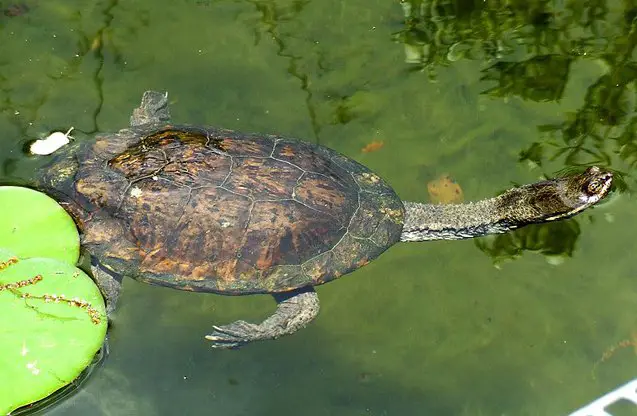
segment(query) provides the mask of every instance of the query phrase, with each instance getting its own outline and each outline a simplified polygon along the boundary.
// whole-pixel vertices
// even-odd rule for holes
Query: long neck
[[[495,208],[497,204],[495,198],[472,203],[462,204],[426,204],[414,202],[405,202],[405,221],[401,236],[401,241],[422,241],[442,239],[465,239],[490,234],[502,233],[511,230],[511,226],[506,224]]]
[[[489,234],[499,234],[532,223],[541,222],[562,217],[561,213],[568,210],[560,199],[546,196],[554,194],[554,185],[544,182],[511,189],[496,197],[475,202],[460,204],[426,204],[414,202],[405,202],[405,220],[401,236],[401,241],[422,241],[442,239],[463,239],[477,237]]]

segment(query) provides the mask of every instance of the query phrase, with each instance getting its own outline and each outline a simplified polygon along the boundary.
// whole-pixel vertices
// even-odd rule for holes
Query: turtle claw
[[[260,338],[259,335],[260,331],[258,325],[252,324],[241,320],[230,324],[221,326],[213,326],[214,331],[210,334],[205,336],[206,339],[212,341],[212,348],[236,349],[250,342]]]

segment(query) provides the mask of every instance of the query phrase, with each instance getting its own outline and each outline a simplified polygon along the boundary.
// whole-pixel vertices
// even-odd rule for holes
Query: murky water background
[[[125,126],[144,89],[169,90],[174,121],[215,125],[245,131],[284,134],[327,145],[369,166],[390,182],[404,200],[427,200],[427,182],[446,172],[462,186],[466,200],[489,197],[515,183],[525,183],[577,166],[596,163],[622,174],[612,202],[563,223],[526,228],[510,235],[473,241],[398,244],[366,268],[318,289],[323,308],[317,322],[293,336],[232,351],[212,350],[203,338],[213,324],[265,317],[275,306],[269,296],[231,297],[179,292],[126,280],[110,341],[110,356],[74,396],[44,413],[52,415],[526,415],[564,415],[637,375],[636,253],[634,196],[637,143],[635,136],[637,5],[630,1],[549,2],[541,1],[367,1],[217,1],[207,0],[1,2],[0,19],[0,181],[18,183],[34,174],[22,150],[26,140],[74,125],[76,140]],[[361,150],[372,141],[383,141],[383,148],[367,153]]]

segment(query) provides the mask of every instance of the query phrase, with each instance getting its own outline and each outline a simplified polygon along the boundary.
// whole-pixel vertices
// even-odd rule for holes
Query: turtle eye
[[[588,182],[585,187],[584,192],[589,195],[595,195],[599,193],[602,189],[603,185],[602,181],[598,178],[594,178],[589,181]]]
[[[601,176],[592,178],[585,184],[583,188],[583,192],[590,196],[601,195],[609,187],[610,181],[612,178],[612,174],[607,173]]]

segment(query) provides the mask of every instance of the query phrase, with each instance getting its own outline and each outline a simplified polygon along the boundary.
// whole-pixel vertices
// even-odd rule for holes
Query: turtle
[[[397,242],[463,239],[509,231],[525,225],[568,218],[597,203],[610,192],[613,174],[594,165],[581,172],[512,188],[497,196],[477,202],[445,205],[402,201],[384,179],[354,160],[324,146],[277,135],[243,133],[215,127],[171,124],[167,93],[146,90],[139,107],[133,110],[129,126],[115,133],[101,134],[66,145],[48,158],[37,175],[37,186],[56,199],[72,215],[80,233],[83,252],[90,256],[90,271],[104,297],[109,318],[114,314],[123,276],[175,289],[231,295],[271,294],[278,304],[274,313],[260,323],[236,322],[214,327],[206,337],[215,348],[237,348],[254,341],[272,339],[293,333],[310,323],[319,313],[319,300],[314,287],[332,281],[367,264]]]

